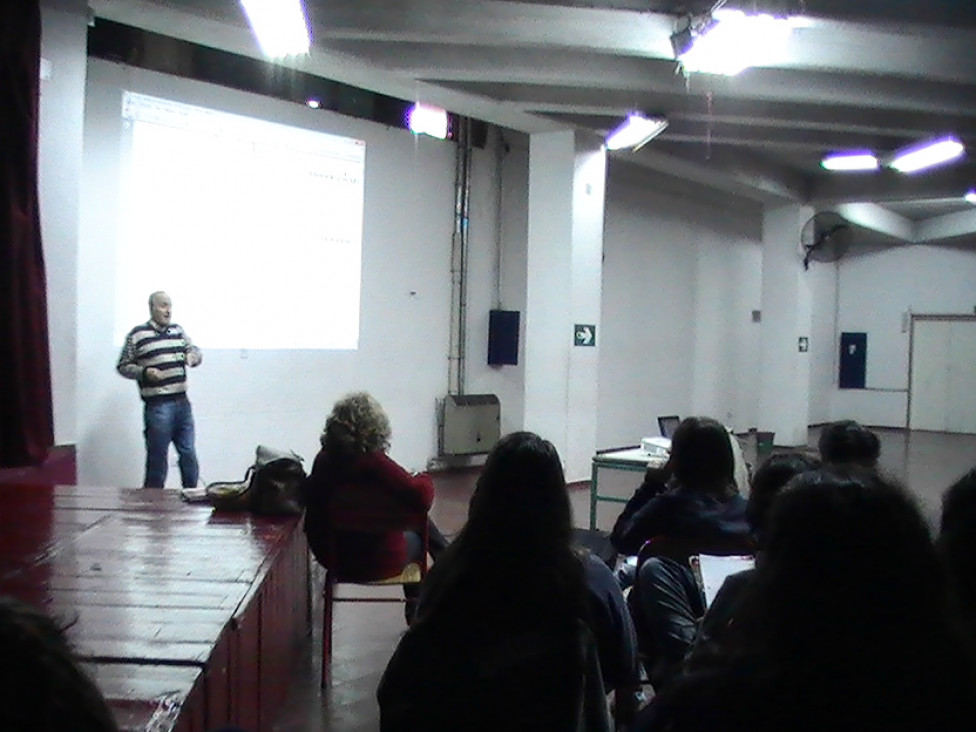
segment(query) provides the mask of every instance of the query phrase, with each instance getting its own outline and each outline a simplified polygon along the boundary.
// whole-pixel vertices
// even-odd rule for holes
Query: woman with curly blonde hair
[[[354,500],[364,486],[384,492],[401,504],[405,511],[428,510],[433,502],[433,483],[428,473],[411,474],[385,454],[390,447],[391,431],[389,419],[378,401],[367,392],[355,392],[335,402],[320,439],[321,449],[303,486],[306,505],[305,530],[311,550],[319,563],[328,568],[330,549],[335,548],[336,563],[343,569],[340,580],[360,582],[379,580],[398,575],[408,563],[423,560],[422,538],[414,532],[393,531],[383,534],[338,531],[332,542],[330,507],[332,497],[339,493]],[[428,544],[433,557],[446,546],[446,541],[433,523],[428,520]],[[411,619],[417,585],[405,585],[404,590],[408,601],[407,618]]]

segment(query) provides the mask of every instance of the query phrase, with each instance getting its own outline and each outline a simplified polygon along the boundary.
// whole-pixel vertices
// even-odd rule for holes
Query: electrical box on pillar
[[[488,359],[488,365],[518,365],[518,359],[520,312],[515,311],[492,309],[489,314]]]
[[[444,400],[440,423],[439,448],[440,456],[455,456],[484,454],[488,453],[500,437],[500,403],[498,397],[492,394],[478,395],[448,395]]]

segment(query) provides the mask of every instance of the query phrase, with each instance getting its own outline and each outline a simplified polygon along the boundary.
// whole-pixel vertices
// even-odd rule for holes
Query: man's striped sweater
[[[179,325],[158,326],[151,320],[132,329],[128,334],[117,364],[117,370],[124,377],[136,380],[139,384],[140,395],[144,401],[148,402],[179,397],[186,393],[186,357],[192,353],[199,358],[200,352]],[[152,382],[146,381],[145,372],[150,366],[160,370],[161,378]]]

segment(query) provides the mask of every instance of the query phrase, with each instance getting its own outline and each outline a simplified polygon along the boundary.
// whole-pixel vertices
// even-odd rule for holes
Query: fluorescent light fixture
[[[425,134],[440,139],[446,139],[448,132],[448,115],[444,109],[417,103],[408,111],[408,128],[416,134]]]
[[[976,189],[971,189],[964,195],[964,199],[971,204],[976,205]]]
[[[767,14],[748,15],[741,10],[720,9],[672,36],[672,46],[677,58],[686,72],[699,72],[734,76],[749,67],[771,63],[784,57],[788,40],[795,28],[809,27],[811,23],[808,19],[800,17],[777,17]]]
[[[880,166],[879,160],[873,153],[866,151],[854,151],[843,153],[837,153],[825,156],[821,162],[821,166],[826,170],[842,172],[877,170]]]
[[[641,114],[635,113],[629,115],[625,121],[607,136],[605,143],[607,150],[614,150],[626,148],[637,150],[666,129],[668,125],[667,120],[660,118],[648,118]]]
[[[896,152],[889,164],[891,168],[903,173],[911,173],[946,163],[962,156],[965,151],[963,144],[956,138],[951,136],[908,147]]]
[[[270,58],[280,58],[292,55],[308,54],[311,42],[310,32],[301,0],[240,0],[262,52]]]

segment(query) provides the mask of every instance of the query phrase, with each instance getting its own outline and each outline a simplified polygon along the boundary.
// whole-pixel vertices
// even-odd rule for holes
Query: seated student
[[[958,608],[967,627],[971,642],[976,643],[976,467],[952,485],[943,496],[938,546],[943,562],[947,569]]]
[[[875,433],[853,420],[844,420],[830,424],[823,428],[818,441],[818,447],[822,461],[826,464],[852,464],[875,470],[880,454],[880,441]]]
[[[650,527],[634,523],[634,516],[652,499],[668,490],[669,484],[672,477],[672,471],[670,462],[661,467],[649,467],[641,484],[619,514],[609,537],[612,545],[621,556],[630,561],[621,562],[617,571],[617,578],[623,588],[631,587],[636,571],[636,556],[645,542],[653,537],[645,533]],[[734,481],[738,492],[744,496],[749,492],[749,472],[738,440],[733,433],[728,432],[729,442],[733,454],[734,466]]]
[[[642,482],[633,495],[627,502],[616,520],[610,535],[611,542],[620,554],[626,556],[636,556],[644,542],[652,537],[642,535],[639,531],[634,530],[632,524],[634,516],[638,511],[659,495],[667,491],[669,482],[672,476],[670,462],[660,467],[650,467],[646,471]]]
[[[572,547],[572,515],[560,459],[551,443],[530,432],[518,432],[502,438],[489,454],[470,502],[468,521],[426,577],[416,619],[402,638],[377,688],[382,730],[452,730],[604,730],[610,728],[600,665],[588,617],[586,567]],[[596,559],[594,565],[609,570]]]
[[[734,483],[734,456],[726,428],[711,418],[691,417],[682,421],[673,435],[669,468],[672,474],[666,489],[634,513],[622,536],[626,542],[632,533],[647,538],[661,536],[680,541],[693,553],[721,544],[746,548],[750,545],[749,528],[745,516],[746,502]],[[644,652],[654,657],[654,668],[648,670],[657,686],[665,684],[678,669],[697,632],[697,622],[704,612],[704,599],[688,564],[666,557],[651,557],[641,566],[629,600]]]
[[[92,681],[77,664],[59,626],[50,618],[35,608],[10,598],[0,597],[0,730],[7,732],[117,732],[116,722],[101,693]]]
[[[734,620],[751,589],[756,569],[748,569],[729,576],[722,585],[702,619],[696,638],[685,660],[685,669],[698,669],[718,660],[726,653],[730,635],[734,635],[739,629]],[[819,468],[820,461],[804,453],[790,452],[772,455],[760,465],[753,477],[746,509],[746,516],[751,529],[757,552],[761,554],[770,510],[776,497],[792,479],[801,474]]]
[[[398,499],[406,509],[429,509],[433,500],[433,482],[427,473],[411,475],[386,454],[390,444],[391,430],[388,418],[379,403],[368,393],[357,392],[340,399],[333,408],[320,439],[322,447],[303,486],[306,511],[304,528],[311,550],[318,561],[327,567],[331,537],[330,499],[338,492],[353,496],[363,486],[379,489]],[[414,532],[393,532],[383,535],[339,531],[335,539],[335,548],[343,574],[342,579],[350,581],[373,581],[399,575],[408,563],[422,561],[422,538]],[[428,521],[428,542],[431,555],[436,557],[448,543],[433,523]],[[409,623],[419,591],[419,585],[404,585],[404,592],[408,601],[406,614]]]
[[[670,732],[748,732],[780,730],[848,732],[951,732],[972,729],[972,662],[949,620],[948,594],[928,528],[914,501],[901,487],[871,471],[853,468],[806,472],[790,482],[774,503],[749,611],[754,630],[744,636],[750,641],[721,667],[682,678],[660,696],[632,729],[636,732],[663,730]]]

